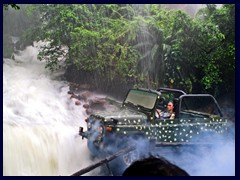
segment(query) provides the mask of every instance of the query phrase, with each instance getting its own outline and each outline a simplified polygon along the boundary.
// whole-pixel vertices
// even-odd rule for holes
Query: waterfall
[[[46,175],[50,176],[69,175],[91,164],[90,155],[86,144],[87,140],[82,140],[78,135],[78,126],[86,126],[84,120],[87,116],[82,106],[76,106],[73,100],[69,98],[70,94],[67,94],[69,87],[67,82],[56,80],[61,73],[52,73],[45,69],[46,62],[37,60],[38,47],[36,43],[34,47],[30,46],[24,50],[15,55],[15,62],[11,59],[4,59],[3,70],[3,176],[19,176]]]

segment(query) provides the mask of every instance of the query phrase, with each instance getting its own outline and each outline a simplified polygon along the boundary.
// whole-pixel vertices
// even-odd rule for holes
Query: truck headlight
[[[98,131],[100,134],[103,134],[104,129],[103,126],[99,126]]]
[[[89,129],[93,126],[92,125],[89,121],[87,124],[87,128]]]

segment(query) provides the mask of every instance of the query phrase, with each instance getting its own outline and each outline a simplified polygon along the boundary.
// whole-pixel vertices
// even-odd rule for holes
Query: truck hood
[[[113,122],[113,120],[117,120],[118,122],[118,124],[129,124],[133,123],[130,121],[134,121],[139,123],[140,124],[141,124],[147,120],[147,115],[138,111],[136,111],[129,109],[123,109],[118,111],[112,112],[101,112],[95,113],[90,116],[92,116],[98,119],[101,119],[105,122],[103,123],[108,123],[106,124]]]

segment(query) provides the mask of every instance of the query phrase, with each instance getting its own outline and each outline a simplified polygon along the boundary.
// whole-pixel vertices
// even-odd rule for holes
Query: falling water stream
[[[77,135],[79,126],[85,126],[84,120],[86,116],[85,112],[82,106],[76,106],[67,93],[69,89],[68,83],[56,79],[62,73],[52,73],[45,69],[45,62],[37,60],[38,48],[30,46],[23,51],[15,55],[15,60],[9,59],[4,59],[3,70],[3,176],[34,175],[52,175],[56,176],[61,175],[69,175],[80,169],[85,167],[92,163],[89,158],[89,153],[85,142]]]

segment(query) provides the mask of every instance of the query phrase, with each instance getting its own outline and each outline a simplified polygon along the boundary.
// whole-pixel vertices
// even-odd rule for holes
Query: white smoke
[[[208,145],[202,145],[190,146],[178,148],[173,148],[169,147],[168,149],[163,147],[156,148],[155,155],[159,155],[164,157],[173,163],[177,165],[186,171],[192,176],[235,176],[235,139],[225,137],[222,141],[216,142],[216,144]]]
[[[172,146],[161,146],[154,149],[150,149],[149,146],[150,145],[143,140],[138,140],[136,146],[137,152],[138,150],[137,156],[137,160],[143,159],[149,156],[150,154],[157,157],[159,156],[163,157],[169,161],[183,169],[191,176],[235,176],[235,143],[233,139],[226,138],[221,142],[215,144],[209,145],[192,145],[184,147],[184,146],[180,147]],[[126,166],[121,169],[126,169]]]

